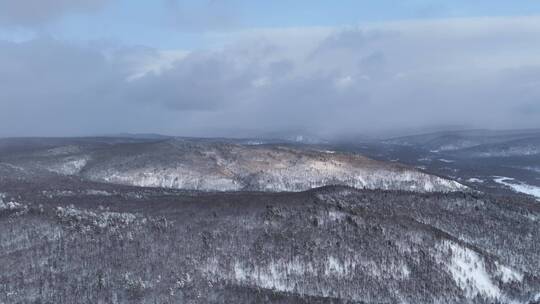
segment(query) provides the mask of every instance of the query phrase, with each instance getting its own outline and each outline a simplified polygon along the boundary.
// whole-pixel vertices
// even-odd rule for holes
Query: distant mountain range
[[[343,150],[360,153],[379,160],[401,162],[439,175],[451,177],[478,190],[489,192],[533,194],[540,200],[540,172],[539,168],[540,160],[540,130],[504,130],[500,131],[480,130],[467,130],[438,132],[365,142],[345,143],[338,145]],[[497,182],[501,180],[511,181],[515,184]]]
[[[540,130],[510,130],[500,131],[478,130],[464,130],[462,131],[452,131],[432,133],[401,137],[384,140],[383,142],[388,144],[408,146],[413,146],[431,151],[452,153],[454,151],[466,150],[479,152],[484,151],[488,157],[490,152],[494,152],[497,157],[496,151],[507,149],[511,147],[518,153],[519,148],[527,146],[530,147],[540,147]],[[525,150],[524,153],[530,153]]]

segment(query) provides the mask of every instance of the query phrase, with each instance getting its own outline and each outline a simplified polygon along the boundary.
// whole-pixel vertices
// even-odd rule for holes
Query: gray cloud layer
[[[102,7],[108,0],[4,0],[0,2],[0,25],[17,26],[32,26],[41,25],[62,16],[67,13],[73,13],[94,11]]]
[[[170,21],[170,25],[179,30],[186,31],[199,31],[216,30],[221,31],[225,29],[230,29],[239,26],[238,20],[240,19],[237,4],[235,0],[204,0],[194,1],[170,0],[164,0],[165,7],[169,13]]]
[[[0,136],[31,135],[65,135],[122,132],[157,132],[182,135],[233,136],[302,130],[325,135],[334,135],[439,125],[458,125],[495,128],[540,127],[540,39],[540,18],[473,19],[386,24],[367,28],[263,30],[240,33],[237,42],[218,50],[195,51],[174,56],[150,49],[130,48],[107,50],[75,45],[49,39],[39,39],[23,43],[2,42],[0,48]]]

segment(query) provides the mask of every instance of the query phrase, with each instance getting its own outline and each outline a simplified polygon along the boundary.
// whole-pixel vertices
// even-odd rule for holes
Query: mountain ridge
[[[96,181],[137,186],[210,191],[302,191],[327,185],[344,185],[358,188],[431,192],[464,191],[468,188],[455,181],[423,172],[417,169],[398,164],[377,161],[358,154],[324,150],[315,147],[293,146],[282,144],[269,144],[253,145],[219,141],[178,139],[169,139],[149,142],[118,142],[81,145],[65,145],[38,151],[26,155],[4,159],[20,167],[35,168],[51,171],[63,175],[73,175]]]

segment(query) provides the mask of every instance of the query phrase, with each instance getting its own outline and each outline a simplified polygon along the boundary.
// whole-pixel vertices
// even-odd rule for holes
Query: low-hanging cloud
[[[540,50],[540,19],[535,17],[522,18],[466,19],[396,23],[358,28],[332,29],[297,29],[273,31],[252,31],[239,34],[236,42],[218,50],[185,51],[163,64],[163,53],[157,50],[128,48],[113,52],[47,39],[20,43],[4,42],[0,50],[0,123],[1,135],[64,135],[121,132],[157,132],[182,135],[241,136],[302,130],[328,136],[440,125],[458,125],[477,128],[497,128],[540,127],[540,60],[537,55]],[[160,63],[159,68],[141,69],[150,59]]]

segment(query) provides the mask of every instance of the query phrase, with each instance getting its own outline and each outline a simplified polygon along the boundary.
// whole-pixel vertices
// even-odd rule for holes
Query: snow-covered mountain
[[[113,139],[67,139],[51,141],[0,143],[0,266],[0,303],[78,303],[83,294],[87,303],[315,303],[323,304],[368,303],[474,303],[535,304],[540,300],[540,206],[536,200],[520,195],[503,196],[471,191],[449,192],[465,188],[454,181],[431,175],[396,163],[376,161],[353,153],[337,152],[339,147],[268,144],[240,144],[236,141],[183,139],[148,141]],[[493,177],[502,187],[524,192],[535,190],[520,180],[501,176]],[[364,190],[341,186],[329,186],[301,192],[271,192],[286,190],[296,191],[325,184],[338,184],[377,189]],[[433,153],[443,166],[459,166],[461,159],[443,159],[441,153]],[[264,190],[228,192],[181,191],[162,187],[207,190]],[[384,191],[379,189],[398,189],[415,191]]]
[[[440,191],[445,192],[465,189],[457,182],[426,174],[413,169],[379,162],[357,155],[295,149],[282,146],[248,146],[219,143],[202,143],[175,140],[156,144],[135,155],[128,152],[124,154],[118,153],[107,159],[90,163],[81,171],[81,175],[92,180],[139,186],[214,191],[233,191],[244,190],[267,191],[301,191],[327,185],[346,185],[358,188],[398,190],[410,190],[423,192]]]
[[[500,131],[478,130],[465,130],[461,131],[450,131],[417,135],[388,139],[382,142],[391,145],[414,147],[428,151],[463,155],[470,157],[501,157],[525,155],[532,155],[540,153],[540,130],[514,130]]]
[[[301,191],[328,185],[343,185],[357,188],[427,192],[447,192],[464,190],[467,188],[455,181],[428,174],[406,166],[377,161],[355,154],[320,151],[313,148],[304,148],[279,145],[245,145],[222,142],[174,139],[149,143],[119,143],[87,147],[66,146],[49,149],[15,161],[17,165],[24,167],[33,166],[64,175],[74,175],[95,181],[138,186],[211,191]]]
[[[508,141],[500,143],[480,145],[458,151],[454,154],[458,156],[474,157],[479,158],[502,157],[510,157],[529,156],[540,155],[540,136]]]

